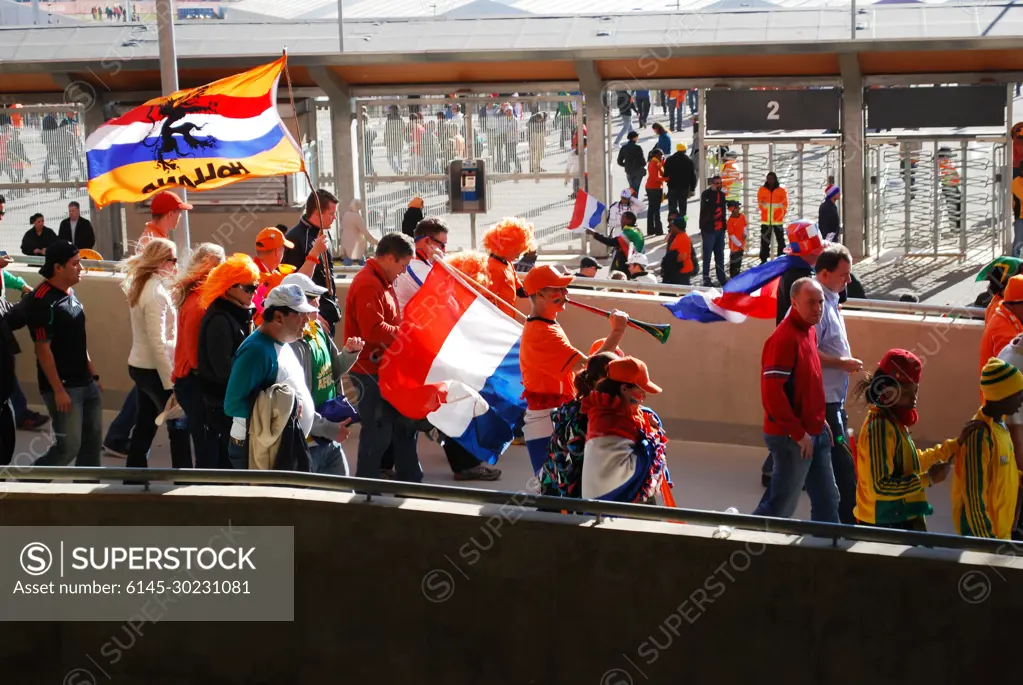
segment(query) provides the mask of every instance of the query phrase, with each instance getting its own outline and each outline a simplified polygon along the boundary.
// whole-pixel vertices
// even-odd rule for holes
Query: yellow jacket
[[[787,191],[780,186],[772,190],[763,185],[758,191],[757,198],[761,213],[761,224],[775,226],[783,225],[788,206],[788,198]]]
[[[895,421],[890,413],[877,407],[870,407],[857,440],[856,470],[857,476],[857,494],[854,515],[858,521],[871,524],[894,524],[932,514],[933,510],[927,499],[925,488],[931,484],[927,472],[931,465],[940,461],[946,461],[956,453],[958,442],[952,439],[927,450],[918,450],[906,428]]]
[[[1020,477],[1016,464],[1010,434],[1003,422],[993,420],[979,410],[973,419],[985,422],[986,427],[975,431],[970,437],[955,461],[952,489],[953,520],[957,531],[960,535],[988,538],[1009,539],[1014,525]]]

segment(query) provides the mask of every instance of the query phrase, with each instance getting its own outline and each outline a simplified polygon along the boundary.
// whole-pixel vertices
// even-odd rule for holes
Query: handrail
[[[41,480],[75,481],[92,480],[123,480],[140,484],[148,492],[150,483],[163,482],[224,485],[287,486],[333,491],[354,492],[370,501],[374,495],[389,495],[406,498],[439,499],[469,504],[508,506],[595,516],[599,525],[602,517],[620,517],[646,521],[682,523],[709,526],[723,526],[751,531],[831,539],[834,546],[841,539],[853,542],[868,542],[906,546],[937,547],[1015,557],[1006,541],[861,526],[855,526],[700,510],[545,496],[522,492],[516,493],[440,485],[283,471],[259,471],[98,467],[49,467],[27,466],[3,469],[0,477],[2,481]]]
[[[954,306],[871,299],[850,298],[842,305],[846,309],[908,315],[912,316],[917,315],[939,317],[948,317],[954,319],[983,319],[984,309],[971,306]],[[575,283],[582,284],[570,288],[584,291],[596,288],[605,289],[614,292],[635,294],[652,293],[659,295],[670,295],[681,296],[694,291],[708,291],[712,289],[704,286],[691,286],[657,283],[638,283],[627,281],[591,278],[580,279]],[[120,262],[106,260],[82,260],[82,266],[115,272]],[[17,264],[32,266],[43,266],[43,257],[12,256],[12,260]],[[357,273],[361,267],[334,266],[334,276],[346,279]]]

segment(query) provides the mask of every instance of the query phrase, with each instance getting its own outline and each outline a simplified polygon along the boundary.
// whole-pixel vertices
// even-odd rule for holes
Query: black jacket
[[[408,207],[405,212],[402,221],[402,233],[414,239],[414,231],[419,222],[423,220],[424,214],[421,209],[414,207]]]
[[[838,242],[840,238],[840,225],[839,212],[836,203],[826,199],[819,207],[818,220],[818,228],[823,239]]]
[[[17,352],[17,343],[4,318],[0,315],[0,404],[6,403],[13,393],[15,380],[15,365],[14,356]]]
[[[75,229],[74,242],[72,238],[70,219],[66,218],[60,223],[58,231],[58,237],[69,242],[73,242],[75,246],[81,249],[93,249],[96,241],[93,227],[90,221],[80,216]]]
[[[617,95],[617,108],[618,106],[620,116],[631,116],[632,113],[638,111],[630,95],[627,91],[619,91]]]
[[[200,325],[197,371],[205,400],[214,406],[222,406],[236,351],[251,331],[252,310],[242,308],[223,298],[217,298],[207,310]]]
[[[777,301],[776,324],[780,324],[785,317],[791,306],[790,290],[793,283],[797,280],[804,277],[813,277],[815,272],[808,264],[804,267],[799,267],[791,268],[782,274],[779,285],[777,295]]]
[[[341,319],[341,312],[336,300],[336,295],[332,271],[329,275],[330,282],[327,281],[328,276],[323,266],[324,262],[332,266],[334,261],[328,245],[324,255],[314,269],[312,280],[316,284],[329,290],[320,297],[320,314],[328,324],[332,337],[337,324]],[[286,238],[294,244],[294,248],[286,248],[282,263],[293,265],[297,271],[302,267],[321,229],[309,223],[304,216],[298,224],[287,232]]]
[[[664,163],[663,174],[668,177],[667,185],[669,190],[681,192],[685,197],[696,188],[696,172],[694,163],[686,153],[681,151],[677,151],[666,159]]]
[[[716,230],[725,230],[727,223],[726,194],[709,188],[701,193],[699,222],[700,232],[712,232]],[[715,216],[717,218],[719,225],[715,224]]]
[[[21,250],[24,255],[31,256],[42,256],[35,254],[34,250],[39,249],[44,251],[54,242],[58,240],[58,236],[52,229],[44,226],[41,234],[37,235],[34,228],[30,228],[24,235],[21,244]]]
[[[627,174],[634,174],[646,171],[646,161],[644,153],[641,147],[634,141],[630,140],[620,148],[617,160],[618,165],[624,167]]]

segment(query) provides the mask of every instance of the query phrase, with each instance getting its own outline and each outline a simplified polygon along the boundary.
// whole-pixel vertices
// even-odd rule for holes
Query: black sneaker
[[[502,471],[485,463],[481,463],[473,467],[454,474],[455,481],[468,481],[472,480],[481,481],[495,481],[500,479]]]
[[[50,422],[50,417],[46,415],[31,411],[27,411],[17,425],[17,429],[21,430],[38,431]]]

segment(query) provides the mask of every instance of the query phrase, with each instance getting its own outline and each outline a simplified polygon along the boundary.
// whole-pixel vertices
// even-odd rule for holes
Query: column
[[[328,67],[311,67],[310,72],[319,87],[323,89],[329,100],[331,112],[332,154],[339,207],[346,208],[355,196],[356,180],[353,172],[356,153],[353,145],[352,124],[354,117],[354,103],[349,85]]]
[[[866,199],[864,178],[865,152],[864,148],[863,81],[856,54],[839,55],[843,91],[841,124],[842,142],[842,177],[841,181],[842,223],[845,235],[845,243],[855,260],[864,257],[865,205]]]
[[[603,94],[603,83],[592,60],[581,60],[576,62],[576,71],[579,78],[580,88],[585,100],[583,104],[586,119],[587,141],[585,151],[585,168],[588,175],[588,194],[592,195],[608,206],[618,198],[608,196],[607,177],[606,130],[605,124],[606,110]],[[598,257],[607,257],[608,248],[598,243],[590,241],[588,252]],[[606,219],[602,219],[602,223],[598,230],[606,231]]]

